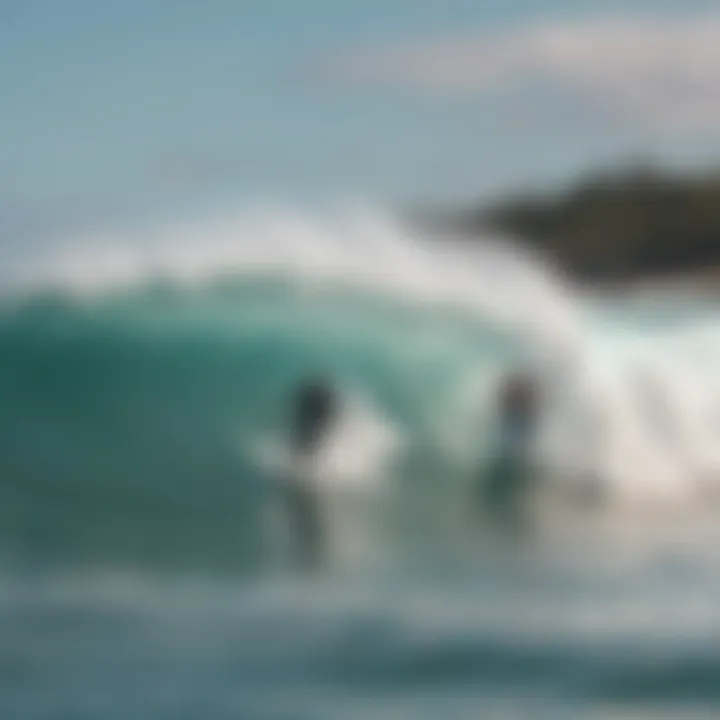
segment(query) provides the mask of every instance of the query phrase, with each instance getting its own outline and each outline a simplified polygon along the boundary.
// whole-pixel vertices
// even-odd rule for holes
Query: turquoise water
[[[592,302],[527,262],[449,247],[429,249],[392,228],[356,231],[365,241],[334,240],[294,224],[265,243],[261,261],[207,240],[206,255],[187,257],[174,247],[70,265],[55,260],[22,289],[7,290],[0,314],[0,713],[3,718],[255,718],[614,717],[711,717],[719,711],[716,516],[708,489],[716,466],[712,457],[716,304],[711,301]],[[345,417],[318,469],[332,525],[333,561],[319,577],[300,578],[286,568],[284,536],[272,532],[269,518],[287,425],[287,397],[306,374],[319,371],[334,377],[347,401]],[[489,522],[471,501],[497,437],[492,394],[503,371],[528,363],[539,372],[548,409],[537,475],[540,490],[523,531]],[[127,282],[143,256],[153,258],[152,272]],[[638,374],[652,382],[647,395],[635,393]],[[594,494],[579,493],[591,477]]]
[[[287,399],[297,383],[320,368],[344,387],[357,388],[397,430],[407,443],[406,452],[386,471],[388,482],[403,483],[422,466],[426,477],[453,471],[453,458],[438,434],[454,380],[476,368],[478,357],[498,365],[513,354],[513,342],[496,330],[447,313],[426,312],[332,292],[308,298],[281,287],[242,284],[194,291],[134,291],[90,302],[50,296],[10,308],[0,320],[0,392],[3,398],[0,443],[2,495],[1,547],[10,560],[32,565],[106,563],[221,567],[232,573],[261,562],[261,530],[256,526],[273,480],[252,451],[262,436],[282,439],[286,431]],[[479,436],[483,427],[470,428]]]

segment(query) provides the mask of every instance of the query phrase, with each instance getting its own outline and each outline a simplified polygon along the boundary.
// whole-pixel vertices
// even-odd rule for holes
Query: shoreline
[[[600,282],[592,282],[587,285],[588,289],[594,294],[607,295],[638,296],[653,295],[658,293],[667,294],[696,295],[720,295],[720,265],[713,265],[707,268],[702,269],[657,275],[643,275],[634,279]],[[584,283],[576,278],[575,282]]]

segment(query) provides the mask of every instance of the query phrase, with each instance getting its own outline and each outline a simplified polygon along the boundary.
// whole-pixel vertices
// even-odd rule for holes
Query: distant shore
[[[706,268],[653,275],[644,275],[628,280],[609,281],[589,285],[591,290],[603,295],[614,294],[625,296],[629,295],[664,294],[668,293],[686,295],[720,295],[720,264]]]
[[[531,249],[549,258],[570,277],[592,288],[625,293],[648,292],[720,293],[720,169],[682,173],[645,167],[636,167],[612,172],[595,173],[579,179],[560,190],[515,193],[495,201],[442,211],[420,213],[421,222],[437,229],[458,233],[470,239],[496,234],[516,238]]]

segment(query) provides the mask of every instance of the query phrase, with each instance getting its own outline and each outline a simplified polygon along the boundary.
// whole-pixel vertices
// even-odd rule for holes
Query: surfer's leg
[[[303,550],[302,555],[303,566],[308,570],[317,570],[322,566],[325,555],[325,531],[319,498],[314,491],[304,489],[300,516],[301,526],[300,537]]]
[[[503,531],[516,531],[523,523],[523,518],[527,496],[529,480],[528,476],[529,469],[527,465],[518,458],[508,457],[501,457],[490,463],[484,476],[480,481],[482,488],[480,495],[485,516],[490,524]]]
[[[325,533],[319,498],[314,490],[297,484],[287,488],[285,499],[292,531],[293,550],[297,563],[307,570],[318,569],[322,564],[325,548]]]

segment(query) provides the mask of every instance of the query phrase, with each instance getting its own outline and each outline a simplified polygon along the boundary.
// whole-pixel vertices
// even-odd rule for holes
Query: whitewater
[[[224,213],[198,220],[108,229],[98,227],[5,253],[0,271],[0,600],[2,717],[181,717],[189,706],[201,717],[438,717],[607,717],[616,709],[659,712],[668,702],[686,718],[720,700],[711,677],[720,664],[712,639],[718,618],[708,600],[717,585],[715,554],[720,462],[720,309],[714,297],[604,296],[581,289],[539,257],[506,238],[467,239],[424,232],[389,212],[363,206],[315,215],[284,208]],[[313,584],[287,575],[269,513],[274,478],[283,471],[288,398],[300,380],[319,371],[337,380],[346,409],[320,461],[317,476],[332,525],[333,564],[327,575]],[[536,445],[538,526],[532,540],[494,537],[467,508],[473,484],[495,448],[495,392],[505,372],[529,368],[540,381],[543,408]],[[43,693],[31,690],[44,677]]]

